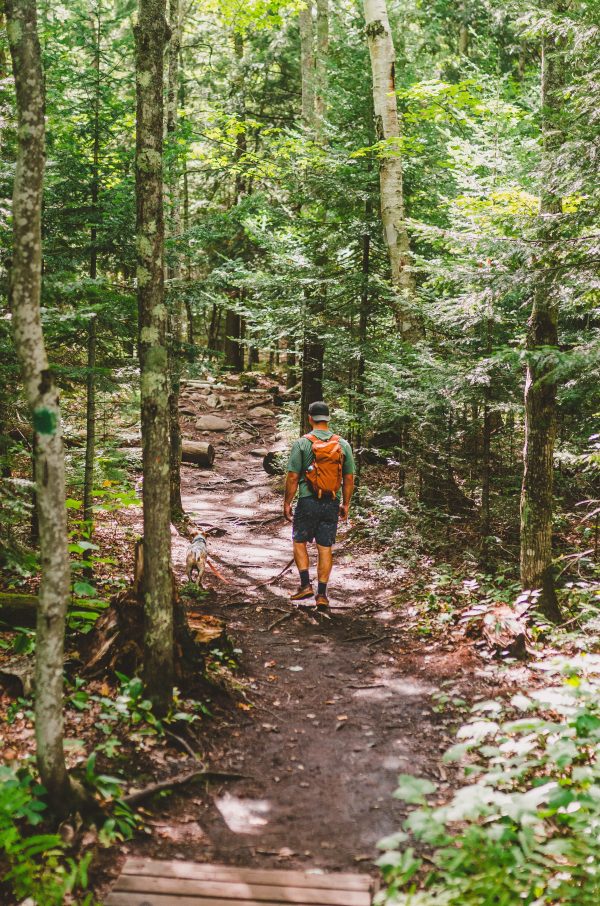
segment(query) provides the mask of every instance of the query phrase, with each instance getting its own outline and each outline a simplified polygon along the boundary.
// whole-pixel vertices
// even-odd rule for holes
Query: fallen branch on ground
[[[124,797],[122,801],[127,805],[132,806],[137,804],[152,795],[184,785],[192,780],[201,779],[211,780],[240,779],[244,779],[246,775],[234,772],[226,772],[207,770],[196,770],[177,777],[151,784]]]
[[[282,616],[278,618],[268,625],[267,630],[269,631],[271,630],[293,616],[294,612],[293,611],[289,611]]]
[[[258,584],[253,586],[255,588],[260,588],[272,584],[282,577],[291,567],[294,563],[294,558],[292,558],[282,570],[275,576],[270,579]]]
[[[182,737],[170,730],[165,728],[165,734],[173,739],[181,745],[185,750],[188,754],[196,760],[198,760],[198,755],[192,748],[188,742]]]

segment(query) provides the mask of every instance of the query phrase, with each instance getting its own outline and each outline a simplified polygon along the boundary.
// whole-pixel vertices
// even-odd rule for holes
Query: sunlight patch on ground
[[[222,797],[216,799],[215,803],[229,829],[234,833],[243,834],[258,834],[262,828],[268,824],[267,816],[271,809],[271,803],[267,800],[259,800],[243,799],[226,792]]]
[[[384,669],[377,672],[372,678],[372,685],[365,683],[365,688],[357,689],[352,696],[357,699],[366,699],[374,701],[388,700],[395,697],[412,698],[429,696],[436,689],[433,685],[408,677],[391,676],[389,671]]]

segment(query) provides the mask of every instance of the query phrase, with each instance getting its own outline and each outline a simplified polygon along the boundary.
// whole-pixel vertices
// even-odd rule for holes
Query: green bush
[[[563,674],[561,682],[515,695],[509,703],[484,702],[475,706],[471,719],[458,733],[458,743],[446,755],[446,761],[463,761],[467,782],[444,805],[430,803],[430,797],[439,795],[435,783],[404,774],[395,796],[414,806],[399,833],[379,843],[385,852],[378,861],[388,886],[376,902],[390,906],[544,906],[551,904],[598,905],[600,896],[600,658],[587,656],[558,662],[552,669]]]
[[[66,846],[58,834],[27,833],[28,829],[40,824],[46,806],[40,797],[45,792],[26,770],[0,765],[0,870],[4,884],[17,900],[29,897],[43,906],[62,906],[67,895],[87,886],[87,874],[91,853],[76,861],[66,855]],[[82,904],[92,904],[92,897],[89,893],[76,901]]]

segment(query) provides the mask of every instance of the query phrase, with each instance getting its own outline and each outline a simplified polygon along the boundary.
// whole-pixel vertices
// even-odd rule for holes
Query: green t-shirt
[[[295,441],[291,449],[288,464],[288,471],[300,475],[299,486],[299,497],[311,497],[312,493],[303,475],[314,459],[311,441],[306,436]],[[355,474],[355,464],[351,446],[346,440],[340,437],[340,444],[344,453],[344,459],[342,469],[343,475]],[[328,430],[314,429],[313,433],[321,440],[327,440],[333,436],[335,432]],[[342,488],[336,497],[341,498]]]

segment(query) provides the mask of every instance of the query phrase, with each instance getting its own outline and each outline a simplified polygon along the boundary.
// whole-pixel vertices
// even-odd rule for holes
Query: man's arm
[[[347,474],[343,476],[342,497],[342,502],[339,513],[341,520],[347,520],[350,503],[354,489],[355,483],[355,479],[354,474]]]
[[[289,471],[286,478],[285,493],[283,511],[286,519],[291,522],[293,518],[291,507],[298,488],[299,480],[299,473]]]

